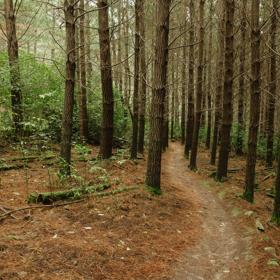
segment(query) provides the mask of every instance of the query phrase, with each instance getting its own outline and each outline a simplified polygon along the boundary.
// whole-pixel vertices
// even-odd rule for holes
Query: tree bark
[[[13,121],[15,129],[15,132],[17,136],[22,133],[23,119],[23,111],[22,96],[21,81],[19,63],[19,50],[16,29],[16,18],[15,11],[13,3],[13,0],[5,0],[4,3],[5,14],[6,30],[7,43],[9,64],[10,72],[11,98],[12,112]]]
[[[140,42],[139,40],[140,48],[140,83],[141,81],[140,90],[140,98],[139,123],[138,144],[138,152],[142,154],[144,153],[144,145],[145,129],[145,125],[146,103],[146,61],[145,40],[145,19],[144,4],[144,0],[140,0],[139,7],[140,21],[139,25],[140,25],[139,29],[140,33]]]
[[[272,217],[272,221],[278,225],[279,227],[280,225],[280,155],[279,153],[278,160],[277,176],[275,184],[275,196],[274,205],[274,209]]]
[[[185,139],[186,133],[185,134],[186,128],[186,90],[187,80],[186,82],[187,76],[187,67],[186,69],[187,61],[187,47],[186,49],[187,41],[187,36],[185,33],[183,40],[183,46],[184,46],[182,50],[182,68],[181,72],[182,78],[182,86],[181,105],[181,144],[183,144],[185,143]],[[187,21],[185,21],[184,28],[187,29]]]
[[[210,5],[210,15],[209,24],[210,28],[209,33],[209,39],[208,60],[208,78],[206,92],[207,90],[207,105],[208,109],[207,114],[207,125],[206,144],[206,148],[209,149],[210,147],[211,140],[212,120],[212,69],[212,56],[213,36],[213,16],[214,12],[213,5],[213,1],[211,0]]]
[[[192,144],[192,140],[194,121],[194,69],[195,65],[194,56],[194,43],[195,31],[194,27],[195,9],[193,0],[190,0],[189,8],[190,14],[190,20],[189,41],[190,46],[189,51],[189,70],[188,77],[189,75],[188,90],[188,97],[187,95],[188,100],[187,121],[186,127],[185,148],[184,153],[186,158],[189,158],[189,154]]]
[[[63,161],[61,165],[60,171],[62,175],[69,176],[71,172],[71,152],[72,134],[73,118],[74,96],[75,82],[76,60],[76,50],[75,34],[76,30],[75,23],[75,0],[64,0],[64,10],[66,26],[66,73],[65,86],[64,107],[62,123],[61,142],[61,150],[60,155]]]
[[[243,153],[243,140],[245,131],[244,126],[244,104],[245,82],[245,73],[246,51],[246,39],[247,21],[246,17],[247,5],[247,0],[243,0],[242,3],[242,9],[241,30],[240,52],[239,77],[239,83],[238,104],[238,122],[237,133],[236,154],[238,155],[242,155]]]
[[[88,139],[88,122],[87,99],[87,91],[86,68],[86,52],[85,29],[85,9],[84,0],[80,0],[80,6],[79,4],[80,14],[80,19],[79,17],[80,23],[79,29],[80,33],[80,59],[79,57],[80,65],[80,83],[81,87],[80,88],[79,105],[80,111],[79,109],[80,131],[80,136],[83,141],[87,141]]]
[[[197,81],[196,104],[196,108],[194,125],[194,129],[192,139],[192,144],[190,162],[189,167],[192,171],[197,169],[197,154],[198,150],[199,134],[201,118],[202,111],[201,110],[203,95],[203,81],[204,47],[204,8],[205,0],[200,0],[199,5],[199,20],[200,24],[199,37],[199,57],[197,73]]]
[[[99,31],[100,54],[101,70],[102,94],[103,111],[102,109],[102,126],[101,137],[100,156],[104,159],[110,158],[112,155],[113,135],[114,121],[114,101],[113,90],[112,71],[111,60],[109,28],[108,9],[108,0],[98,0],[98,9]]]
[[[216,179],[220,181],[223,177],[227,177],[228,163],[229,156],[231,144],[231,131],[233,115],[232,99],[233,95],[233,81],[234,59],[234,24],[235,0],[225,0],[225,75],[224,80],[223,103],[223,111],[221,131],[221,143],[217,170]]]
[[[260,22],[260,0],[252,0],[251,9],[251,72],[251,83],[250,106],[250,123],[249,127],[248,148],[246,171],[245,185],[244,198],[249,202],[254,202],[255,175],[255,171],[257,151],[258,130],[259,126],[260,110],[260,96],[261,92],[260,87],[261,80],[260,79],[261,72],[260,70],[261,66],[260,59],[260,38],[261,34],[259,20]]]
[[[211,153],[210,164],[214,166],[216,162],[216,158],[218,143],[220,127],[221,117],[221,99],[223,88],[224,66],[224,50],[225,46],[223,30],[224,30],[225,18],[224,4],[223,1],[220,1],[221,5],[221,18],[219,23],[218,34],[218,49],[216,70],[217,74],[217,80],[215,98],[215,114],[212,143],[211,149]]]
[[[271,21],[270,34],[271,38],[270,47],[270,76],[269,90],[270,92],[267,98],[268,100],[268,111],[267,134],[267,142],[266,165],[272,168],[273,162],[274,130],[274,126],[275,104],[276,93],[277,81],[277,67],[276,65],[277,59],[275,51],[276,47],[277,23],[278,22],[277,17],[277,11],[279,4],[279,0],[272,0],[273,8],[273,12],[271,16]]]
[[[136,159],[137,157],[138,135],[139,105],[139,80],[140,58],[140,15],[139,11],[140,1],[142,0],[136,0],[135,5],[135,43],[134,72],[134,83],[133,104],[132,129],[131,155],[131,159]]]
[[[149,141],[149,146],[147,166],[146,183],[149,186],[160,190],[161,165],[162,147],[162,132],[164,116],[164,104],[167,81],[168,53],[169,18],[170,0],[158,0],[157,3],[156,26],[156,36],[154,70],[154,76],[151,109],[151,117]]]

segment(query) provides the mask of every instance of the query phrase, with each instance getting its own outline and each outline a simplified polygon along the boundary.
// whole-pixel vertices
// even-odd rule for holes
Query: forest
[[[0,280],[57,280],[83,279],[106,280],[193,280],[197,279],[214,280],[280,280],[280,76],[278,64],[280,53],[280,0],[28,0],[0,0]]]

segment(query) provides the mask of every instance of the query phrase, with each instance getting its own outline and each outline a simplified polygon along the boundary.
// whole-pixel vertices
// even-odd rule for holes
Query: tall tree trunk
[[[216,69],[217,75],[217,80],[215,96],[215,112],[214,127],[213,131],[210,162],[211,165],[215,165],[216,161],[216,158],[218,143],[220,127],[221,115],[221,99],[223,88],[224,66],[224,50],[225,46],[224,33],[223,35],[225,21],[224,0],[220,0],[221,6],[221,18],[219,22],[218,35],[218,49]]]
[[[222,178],[227,176],[228,166],[228,162],[231,144],[231,131],[233,115],[232,101],[233,93],[233,81],[234,59],[234,24],[235,0],[225,0],[225,64],[224,90],[223,95],[223,111],[221,131],[221,143],[216,178],[217,176],[217,180],[222,180]]]
[[[85,9],[84,0],[80,0],[80,6],[79,4],[80,14],[80,25],[79,27],[80,35],[80,81],[81,87],[79,99],[79,105],[80,111],[79,109],[80,129],[80,136],[83,141],[89,140],[88,139],[88,122],[87,101],[87,91],[86,70],[86,51],[85,30]]]
[[[278,160],[277,176],[275,184],[275,196],[274,205],[274,209],[272,217],[272,222],[276,223],[279,227],[280,225],[280,155],[279,153]]]
[[[91,35],[92,35],[90,22],[91,18],[90,13],[86,14],[86,60],[87,64],[86,68],[87,78],[86,76],[88,90],[89,92],[89,97],[90,99],[90,94],[92,91],[92,73],[93,69],[92,64],[92,60],[91,62],[92,56],[91,39]],[[88,11],[90,9],[89,2],[88,1],[86,6]]]
[[[124,90],[124,97],[126,105],[127,107],[129,104],[131,88],[131,83],[130,68],[129,61],[127,58],[124,63],[125,63],[125,71]],[[129,56],[129,9],[127,8],[129,4],[127,2],[125,6],[125,24],[124,28],[125,48],[125,57],[128,58]]]
[[[243,149],[244,127],[244,116],[243,118],[244,110],[244,104],[245,82],[245,73],[246,51],[246,40],[247,20],[246,16],[247,10],[247,0],[243,0],[242,3],[242,9],[241,30],[240,52],[239,78],[239,83],[238,104],[238,122],[237,133],[236,154],[238,155],[242,155],[243,153]]]
[[[170,54],[171,70],[171,79],[170,83],[171,83],[169,94],[171,91],[171,128],[170,135],[172,140],[174,139],[175,123],[175,66],[175,56],[173,51],[171,56]]]
[[[119,64],[117,68],[118,76],[118,89],[121,95],[122,95],[123,87],[123,66],[122,62],[123,58],[122,51],[122,33],[121,35],[122,27],[122,12],[123,8],[122,4],[122,0],[119,1],[118,10],[118,24],[119,24],[118,28],[117,37],[118,37],[117,42],[117,46],[118,64]]]
[[[16,30],[16,19],[15,10],[13,4],[13,0],[5,0],[4,3],[5,14],[6,30],[7,43],[9,64],[10,70],[11,97],[12,113],[15,130],[17,136],[22,133],[23,112],[22,97],[21,81],[19,63],[19,50],[17,37]]]
[[[209,33],[209,39],[208,60],[208,78],[206,92],[207,90],[207,105],[208,109],[207,114],[207,125],[206,144],[206,148],[209,149],[210,147],[211,138],[212,120],[212,70],[212,55],[213,35],[213,16],[214,12],[213,5],[213,1],[211,0],[210,5],[210,15],[209,24],[210,28]]]
[[[135,159],[137,158],[138,126],[138,122],[139,116],[138,118],[139,110],[139,84],[140,54],[140,20],[140,14],[139,12],[140,0],[136,0],[135,5],[135,48],[134,69],[134,84],[133,105],[132,127],[132,133],[131,154],[131,159]]]
[[[187,80],[186,82],[187,74],[187,70],[186,66],[187,60],[187,47],[186,49],[187,41],[187,36],[185,33],[183,40],[183,46],[184,46],[182,50],[182,68],[181,72],[182,78],[182,86],[181,105],[181,144],[183,144],[185,143],[186,119],[186,86]],[[187,29],[187,21],[185,21],[184,28]]]
[[[110,158],[112,154],[113,137],[114,119],[114,100],[113,93],[112,70],[111,61],[109,28],[108,11],[108,0],[98,0],[98,10],[99,30],[100,52],[101,71],[102,93],[103,110],[102,115],[102,128],[101,137],[100,156],[104,159]]]
[[[260,0],[252,0],[251,13],[251,76],[251,84],[250,107],[250,121],[248,143],[248,149],[246,169],[245,188],[244,194],[244,198],[249,202],[253,202],[254,198],[255,178],[255,172],[257,147],[258,133],[260,113],[260,76],[261,72],[260,70],[261,66],[260,59],[260,36],[261,36],[259,23],[260,19]]]
[[[162,135],[162,149],[164,152],[168,148],[169,142],[169,91],[167,88],[165,92],[164,109],[164,121]]]
[[[145,19],[144,4],[144,0],[140,0],[139,6],[140,22],[140,43],[139,41],[140,47],[140,79],[141,83],[140,88],[140,98],[139,123],[138,144],[138,152],[142,154],[144,153],[144,147],[145,125],[146,103],[146,61],[145,40]]]
[[[160,189],[161,166],[162,146],[162,132],[164,116],[164,104],[167,82],[168,50],[169,19],[170,0],[158,0],[157,3],[156,28],[156,36],[154,70],[154,76],[152,97],[151,110],[151,116],[149,144],[148,158],[147,165],[146,184],[151,187],[158,189]]]
[[[75,34],[76,30],[75,25],[75,0],[64,0],[64,10],[66,26],[66,73],[65,86],[64,107],[62,123],[61,142],[61,150],[60,155],[63,161],[60,170],[61,174],[66,176],[70,175],[71,171],[70,167],[71,165],[71,151],[72,135],[73,117],[74,97],[75,81],[76,59],[76,55],[75,48],[76,50]]]
[[[197,155],[199,140],[199,134],[201,118],[202,111],[201,110],[203,95],[203,74],[204,52],[204,8],[205,0],[200,0],[199,5],[199,20],[200,24],[199,37],[199,57],[197,73],[197,84],[196,103],[196,107],[194,127],[192,142],[191,154],[189,168],[194,171],[197,167]]]
[[[277,11],[279,4],[279,0],[272,0],[273,8],[273,12],[271,16],[271,20],[270,35],[271,37],[270,48],[270,80],[269,89],[270,93],[267,98],[268,98],[268,111],[267,134],[267,146],[266,163],[268,167],[272,167],[273,163],[273,159],[274,131],[274,125],[275,103],[276,94],[277,78],[277,74],[276,59],[277,59],[275,51],[276,47],[277,24]]]
[[[187,95],[188,100],[187,121],[186,127],[185,148],[184,153],[186,158],[189,158],[189,154],[192,144],[192,140],[194,121],[194,69],[195,65],[194,56],[194,42],[195,32],[194,25],[195,13],[195,9],[193,0],[190,0],[189,8],[190,14],[190,20],[189,41],[190,46],[189,51],[189,69],[188,96]]]

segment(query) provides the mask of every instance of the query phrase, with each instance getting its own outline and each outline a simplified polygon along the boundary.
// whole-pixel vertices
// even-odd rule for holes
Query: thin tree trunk
[[[234,24],[235,0],[225,0],[225,64],[224,90],[223,95],[223,111],[221,131],[221,142],[217,172],[216,176],[217,180],[222,180],[222,178],[227,176],[228,166],[228,162],[231,144],[231,131],[233,115],[232,101],[233,93],[233,81],[234,59]]]
[[[118,28],[117,37],[118,37],[117,44],[118,64],[119,63],[117,71],[118,71],[118,89],[121,95],[122,95],[123,87],[123,64],[121,63],[123,59],[122,52],[122,40],[121,36],[122,26],[122,12],[123,8],[122,4],[122,0],[119,1],[118,10],[118,24],[119,24]]]
[[[187,48],[185,47],[183,47],[182,52],[182,71],[181,69],[182,77],[182,86],[181,105],[181,144],[183,144],[185,143],[186,119],[186,87],[187,71],[186,67],[187,59]],[[183,40],[183,46],[186,46],[187,44],[187,34],[185,34]],[[186,20],[184,26],[186,30],[187,28],[187,22]]]
[[[271,48],[270,53],[271,58],[270,59],[270,80],[269,89],[270,93],[267,98],[268,98],[268,111],[267,134],[267,146],[266,163],[268,167],[272,167],[273,162],[274,130],[274,126],[275,104],[276,93],[277,79],[277,74],[276,59],[277,59],[275,51],[276,47],[277,24],[277,12],[279,0],[272,0],[273,6],[273,12],[271,16],[271,21],[270,34],[271,38],[270,47]]]
[[[199,39],[199,57],[197,73],[197,83],[196,106],[196,110],[195,115],[194,128],[192,140],[192,144],[190,161],[189,168],[194,171],[197,167],[197,156],[199,140],[199,134],[201,118],[202,113],[201,109],[203,96],[203,77],[204,49],[204,8],[205,0],[200,0],[199,5],[199,20],[200,24]]]
[[[92,71],[93,69],[91,60],[92,56],[91,39],[91,35],[92,35],[91,31],[90,20],[91,18],[89,12],[86,16],[86,53],[87,71],[86,69],[87,76],[86,81],[87,79],[87,86],[89,90],[89,99],[90,97],[90,93],[92,92],[91,87],[92,89]],[[88,1],[86,6],[88,11],[89,9],[89,2]]]
[[[75,25],[75,0],[64,0],[64,8],[66,27],[66,73],[65,86],[64,107],[62,123],[61,142],[61,150],[60,155],[63,161],[60,170],[61,174],[66,176],[70,175],[71,171],[71,151],[72,135],[73,117],[74,97],[75,81],[76,59],[76,54],[75,47],[76,49],[75,34],[76,30]]]
[[[16,17],[14,8],[13,4],[13,0],[5,0],[4,5],[5,12],[6,32],[7,41],[8,55],[10,71],[11,98],[12,112],[13,121],[15,129],[16,135],[18,135],[22,133],[23,112],[22,97],[21,81],[19,63],[19,50],[17,37],[16,30]]]
[[[260,0],[252,0],[251,13],[251,29],[252,27],[251,36],[251,84],[250,107],[250,121],[248,143],[248,149],[246,169],[245,188],[244,194],[244,198],[249,202],[253,202],[254,200],[255,177],[255,173],[258,133],[260,113],[260,93],[261,95],[260,86],[260,76],[261,72],[260,70],[261,66],[260,59],[260,36],[261,36],[259,23],[260,19]]]
[[[221,117],[221,99],[223,88],[224,66],[224,46],[225,48],[224,39],[224,35],[223,33],[225,21],[224,0],[222,0],[221,2],[220,0],[221,6],[221,18],[219,23],[218,38],[218,53],[216,69],[217,75],[217,80],[215,96],[215,114],[213,134],[211,150],[211,154],[210,163],[211,165],[215,165],[216,161],[216,158],[218,143],[220,127]]]
[[[83,141],[87,141],[88,139],[88,121],[87,100],[87,91],[86,70],[86,52],[85,31],[85,9],[84,0],[80,0],[80,6],[79,4],[80,14],[80,25],[79,27],[80,35],[80,81],[81,87],[79,99],[79,105],[80,111],[79,109],[80,129],[80,136]]]
[[[175,61],[175,56],[173,51],[172,56],[170,54],[171,62],[170,60],[171,64],[171,84],[169,93],[170,91],[171,93],[171,133],[170,131],[171,140],[175,139],[174,138],[175,124],[175,67],[174,69]]]
[[[112,69],[111,63],[110,40],[109,28],[108,9],[108,4],[107,0],[98,0],[98,9],[99,31],[100,51],[101,71],[102,93],[103,110],[102,115],[102,128],[101,137],[100,156],[104,159],[110,158],[112,155],[113,135],[114,121],[114,99],[113,92]]]
[[[187,122],[186,127],[185,148],[184,153],[186,158],[189,158],[189,154],[192,144],[192,140],[194,121],[194,69],[195,65],[194,56],[194,45],[193,45],[195,37],[194,24],[195,13],[195,9],[193,0],[190,0],[189,8],[190,12],[190,20],[189,41],[190,46],[189,51],[189,71],[188,76],[189,74],[188,91],[188,97],[187,95],[188,101]]]
[[[246,52],[246,38],[247,20],[246,16],[247,6],[247,0],[243,0],[242,3],[242,9],[241,30],[240,52],[239,78],[239,84],[238,105],[238,124],[237,133],[236,154],[238,155],[242,155],[243,153],[243,141],[245,129],[244,128],[244,116],[243,118],[244,110],[244,104],[245,82],[245,74]]]
[[[210,147],[211,138],[212,122],[212,72],[212,56],[213,36],[213,16],[214,12],[213,5],[213,1],[211,0],[210,5],[210,15],[209,24],[210,28],[209,35],[209,39],[208,60],[208,79],[206,91],[207,91],[207,105],[208,109],[207,114],[207,125],[206,144],[206,148],[209,149]]]
[[[274,208],[272,218],[272,222],[276,223],[279,227],[280,225],[280,155],[279,153],[278,160],[277,176],[275,184],[275,193]]]
[[[135,49],[134,70],[134,84],[133,105],[132,127],[132,133],[131,154],[131,159],[137,159],[138,133],[138,122],[139,116],[138,118],[139,110],[139,84],[140,54],[140,20],[141,22],[140,17],[139,11],[140,1],[142,0],[136,0],[135,5]]]
[[[151,110],[151,116],[149,144],[148,158],[147,165],[146,184],[151,187],[158,189],[160,189],[161,166],[162,146],[162,132],[164,117],[164,104],[167,81],[168,53],[169,18],[169,12],[171,1],[169,0],[158,0],[157,3],[156,28],[156,36],[154,70],[154,76],[152,97]]]
[[[144,147],[145,125],[146,103],[146,61],[145,40],[145,19],[144,4],[144,0],[140,0],[139,6],[140,22],[140,43],[139,41],[140,47],[140,79],[141,83],[140,88],[140,100],[139,121],[138,146],[138,152],[142,154],[144,153]]]

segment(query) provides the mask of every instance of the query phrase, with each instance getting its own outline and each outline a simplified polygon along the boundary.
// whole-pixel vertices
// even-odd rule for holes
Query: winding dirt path
[[[231,217],[224,208],[220,199],[206,187],[207,181],[203,180],[200,176],[188,170],[187,166],[187,162],[183,157],[183,149],[180,144],[172,143],[168,151],[164,157],[164,162],[163,179],[170,184],[192,199],[198,207],[193,211],[198,211],[202,221],[201,230],[202,232],[198,243],[185,254],[181,266],[175,269],[175,276],[171,279],[176,280],[218,280],[222,279],[231,280],[251,279],[246,275],[245,264],[245,258],[248,251],[247,245],[235,228]]]

